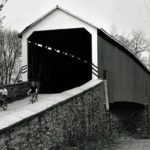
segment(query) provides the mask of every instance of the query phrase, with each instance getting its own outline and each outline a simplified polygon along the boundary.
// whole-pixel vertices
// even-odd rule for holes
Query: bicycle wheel
[[[38,97],[35,97],[35,102],[39,101],[38,100]]]
[[[7,102],[5,101],[4,100],[2,106],[3,110],[7,110]]]
[[[32,103],[33,105],[33,99],[31,97],[29,100],[29,104],[31,104]]]
[[[36,101],[34,100],[36,99],[32,98],[32,104]]]

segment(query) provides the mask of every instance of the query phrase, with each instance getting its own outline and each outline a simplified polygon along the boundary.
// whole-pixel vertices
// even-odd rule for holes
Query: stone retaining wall
[[[107,143],[117,138],[126,138],[130,137],[137,138],[149,138],[150,128],[149,126],[150,122],[149,105],[145,105],[144,107],[137,109],[137,107],[133,107],[132,109],[126,108],[128,109],[110,109],[109,112],[106,108],[106,104],[105,85],[103,81],[99,81],[91,85],[89,82],[85,87],[84,85],[74,91],[75,90],[67,91],[60,94],[64,95],[70,95],[70,96],[56,103],[51,106],[46,101],[46,107],[42,105],[42,109],[38,112],[34,113],[27,109],[24,119],[21,115],[23,110],[19,112],[20,118],[15,117],[15,111],[12,115],[17,121],[11,124],[7,125],[4,120],[5,118],[2,120],[0,120],[0,149],[3,150],[69,150],[100,150]],[[38,102],[36,107],[40,107],[40,102]],[[55,101],[58,101],[57,97]]]
[[[8,92],[8,102],[12,102],[17,100],[22,99],[26,97],[27,97],[27,91],[28,91],[30,87],[29,86],[29,82],[21,82],[19,83],[7,85],[2,86],[6,88],[7,88]]]
[[[110,132],[108,119],[109,115],[106,110],[105,98],[104,83],[102,82],[91,87],[87,86],[87,89],[82,92],[80,92],[75,96],[69,98],[37,114],[24,119],[23,120],[0,131],[0,149],[19,150],[42,150],[51,149],[49,150],[55,149],[59,150],[66,149],[70,147],[70,149],[81,149],[83,150],[91,147],[91,150],[95,150],[92,148],[96,146],[100,149],[103,145],[110,137]]]

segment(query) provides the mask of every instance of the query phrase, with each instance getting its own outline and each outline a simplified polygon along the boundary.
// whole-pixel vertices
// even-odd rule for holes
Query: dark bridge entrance
[[[88,81],[92,78],[92,67],[88,63],[84,63],[85,60],[91,63],[92,59],[91,44],[91,35],[83,28],[79,28],[75,29],[52,30],[44,31],[37,31],[32,34],[28,39],[28,81],[37,80],[40,84],[40,93],[55,93],[64,91],[75,87],[83,84]]]

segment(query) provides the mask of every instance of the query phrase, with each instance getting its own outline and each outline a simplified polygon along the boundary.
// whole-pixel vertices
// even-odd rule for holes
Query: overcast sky
[[[117,30],[120,32],[129,32],[132,30],[142,30],[149,39],[150,39],[150,7],[149,8],[149,13],[146,6],[146,2],[150,5],[150,0],[8,0],[3,10],[2,15],[3,13],[6,17],[4,21],[4,25],[8,27],[11,27],[11,29],[15,29],[19,31],[19,32],[23,30],[23,29],[42,15],[46,13],[57,5],[57,4],[74,14],[81,17],[98,26],[103,28],[108,31],[110,31],[112,27],[112,26],[116,26]]]

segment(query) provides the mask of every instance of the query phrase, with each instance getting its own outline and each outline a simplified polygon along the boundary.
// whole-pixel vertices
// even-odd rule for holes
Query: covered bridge
[[[150,73],[143,63],[132,53],[128,50],[121,44],[113,38],[107,33],[103,30],[81,18],[76,16],[60,7],[56,6],[55,8],[40,18],[23,30],[20,34],[22,41],[23,65],[27,65],[28,69],[27,73],[23,75],[24,82],[25,81],[37,80],[40,84],[40,93],[55,93],[64,91],[75,87],[83,84],[90,80],[95,78],[99,78],[106,79],[108,84],[108,95],[110,103],[123,101],[144,104],[150,102]]]

